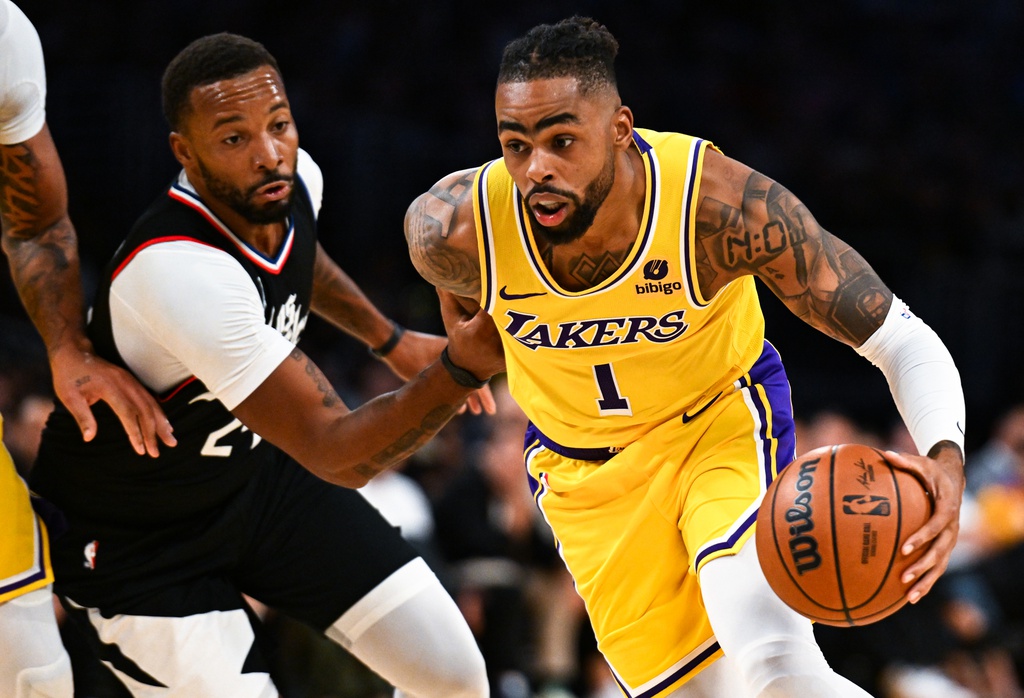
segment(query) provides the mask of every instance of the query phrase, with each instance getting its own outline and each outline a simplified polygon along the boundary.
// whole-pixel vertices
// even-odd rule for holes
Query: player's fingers
[[[113,381],[111,385],[111,390],[102,398],[107,402],[117,415],[137,452],[141,455],[146,454],[154,458],[159,456],[159,446],[160,442],[173,447],[177,442],[170,424],[156,400],[146,391],[131,384]]]
[[[160,440],[169,447],[173,447],[177,445],[177,440],[173,432],[173,428],[168,419],[161,414],[157,419],[157,433]]]
[[[476,393],[474,393],[469,395],[464,405],[464,411],[467,410],[474,415],[480,415],[482,412],[480,401]]]
[[[95,418],[87,401],[82,397],[80,393],[75,392],[67,395],[60,396],[63,403],[76,421],[83,435],[83,440],[87,442],[92,440],[95,436],[96,432],[96,423]]]
[[[926,546],[934,540],[937,542],[938,537],[949,528],[952,522],[949,513],[936,508],[936,510],[920,529],[912,533],[905,542],[901,550],[902,554],[907,555]]]
[[[908,597],[917,592],[917,598],[923,595],[946,569],[955,538],[949,531],[944,531],[921,557],[906,569],[901,577],[901,581],[906,584],[918,580],[908,592]]]
[[[489,385],[486,385],[475,393],[473,397],[477,400],[480,408],[483,412],[489,415],[496,415],[496,402]],[[475,413],[480,415],[480,412]]]
[[[928,569],[921,572],[919,577],[915,576],[916,582],[908,591],[907,596],[910,603],[915,603],[928,593],[944,572],[947,566],[945,559],[938,555],[936,555]],[[911,572],[909,569],[904,575],[903,579],[907,579]]]
[[[933,568],[918,581],[908,592],[907,597],[910,603],[915,604],[928,593],[942,574]]]
[[[108,403],[117,416],[133,448],[138,455],[156,455],[149,452],[138,417],[138,413],[129,403],[122,400],[108,400]]]
[[[467,311],[459,301],[456,295],[441,288],[436,289],[438,295],[442,318],[448,321],[460,318],[464,320],[472,316],[473,313]]]
[[[926,477],[926,473],[921,463],[904,455],[894,451],[886,451],[885,456],[887,461],[895,467],[912,472],[920,479],[924,481]]]

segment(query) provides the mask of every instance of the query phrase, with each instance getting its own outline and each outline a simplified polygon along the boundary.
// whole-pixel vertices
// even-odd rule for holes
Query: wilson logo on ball
[[[794,488],[800,493],[794,498],[792,506],[787,509],[784,516],[789,525],[790,538],[788,544],[795,568],[799,575],[818,568],[821,564],[821,559],[816,538],[809,533],[814,529],[811,489],[814,483],[814,474],[820,459],[813,459],[799,464],[800,470]]]

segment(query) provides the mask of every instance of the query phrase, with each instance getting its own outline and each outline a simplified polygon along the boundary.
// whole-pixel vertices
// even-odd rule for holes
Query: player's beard
[[[292,198],[291,193],[284,199],[270,202],[261,206],[254,203],[252,198],[258,189],[270,183],[283,182],[293,185],[295,176],[272,171],[267,173],[261,180],[244,191],[213,174],[204,164],[202,160],[197,160],[199,170],[203,178],[206,189],[214,196],[240,215],[248,222],[255,225],[264,225],[284,221],[291,211]]]
[[[585,189],[582,201],[575,193],[562,190],[543,184],[537,186],[528,194],[527,201],[536,193],[546,192],[555,194],[569,199],[574,206],[574,210],[558,226],[550,227],[542,226],[537,220],[530,205],[526,207],[532,230],[544,238],[552,245],[560,245],[570,243],[582,237],[592,225],[601,206],[611,191],[615,178],[615,151],[610,149],[605,166],[595,179],[590,182]]]

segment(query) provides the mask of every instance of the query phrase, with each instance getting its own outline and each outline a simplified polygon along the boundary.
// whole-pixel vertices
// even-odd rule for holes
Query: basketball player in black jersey
[[[242,597],[244,593],[327,634],[395,686],[397,696],[478,698],[489,693],[482,658],[458,609],[421,558],[352,487],[359,486],[427,441],[491,375],[504,368],[500,344],[489,317],[467,313],[450,295],[440,296],[449,339],[445,352],[433,337],[395,331],[316,242],[316,220],[322,189],[321,172],[299,143],[277,62],[262,45],[235,34],[218,34],[194,41],[169,64],[163,79],[164,110],[172,130],[169,144],[183,171],[138,220],[100,281],[88,332],[101,356],[126,367],[159,396],[179,442],[155,459],[142,459],[114,429],[102,428],[89,445],[72,438],[75,422],[62,410],[49,419],[32,484],[65,512],[71,529],[53,545],[58,593],[69,612],[91,636],[100,657],[135,696],[276,696],[256,639],[260,631]],[[401,375],[414,376],[405,386],[350,412],[315,365],[296,346],[310,310],[378,349]]]

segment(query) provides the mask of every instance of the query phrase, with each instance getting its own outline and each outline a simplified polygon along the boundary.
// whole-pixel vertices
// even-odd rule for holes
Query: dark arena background
[[[1014,0],[840,0],[835,2],[533,1],[500,4],[463,0],[432,2],[180,0],[174,3],[125,0],[16,0],[39,30],[46,57],[48,120],[69,180],[70,214],[77,228],[86,287],[90,292],[97,273],[134,220],[177,172],[160,109],[160,77],[165,64],[192,38],[226,29],[262,41],[279,60],[303,146],[321,166],[326,181],[320,228],[323,245],[384,311],[410,329],[441,331],[435,293],[415,274],[401,229],[406,205],[443,175],[499,156],[492,100],[497,65],[503,45],[535,24],[584,13],[605,23],[620,42],[619,89],[640,127],[680,131],[710,139],[728,154],[777,180],[801,198],[822,225],[861,252],[893,290],[944,339],[960,369],[968,407],[967,454],[983,447],[999,417],[1020,400],[1024,384],[1024,141],[1024,8]],[[797,417],[808,422],[821,413],[838,413],[884,441],[898,418],[882,374],[850,349],[805,326],[761,285],[768,336],[787,363]],[[49,391],[45,352],[18,301],[4,264],[0,279],[0,408],[10,422],[24,396]],[[311,318],[303,344],[351,405],[392,384],[362,346]],[[839,646],[833,663],[866,685],[878,676],[867,659],[846,662]],[[355,689],[322,695],[363,696]],[[525,672],[537,692],[541,681]],[[578,676],[572,689],[584,696]]]

